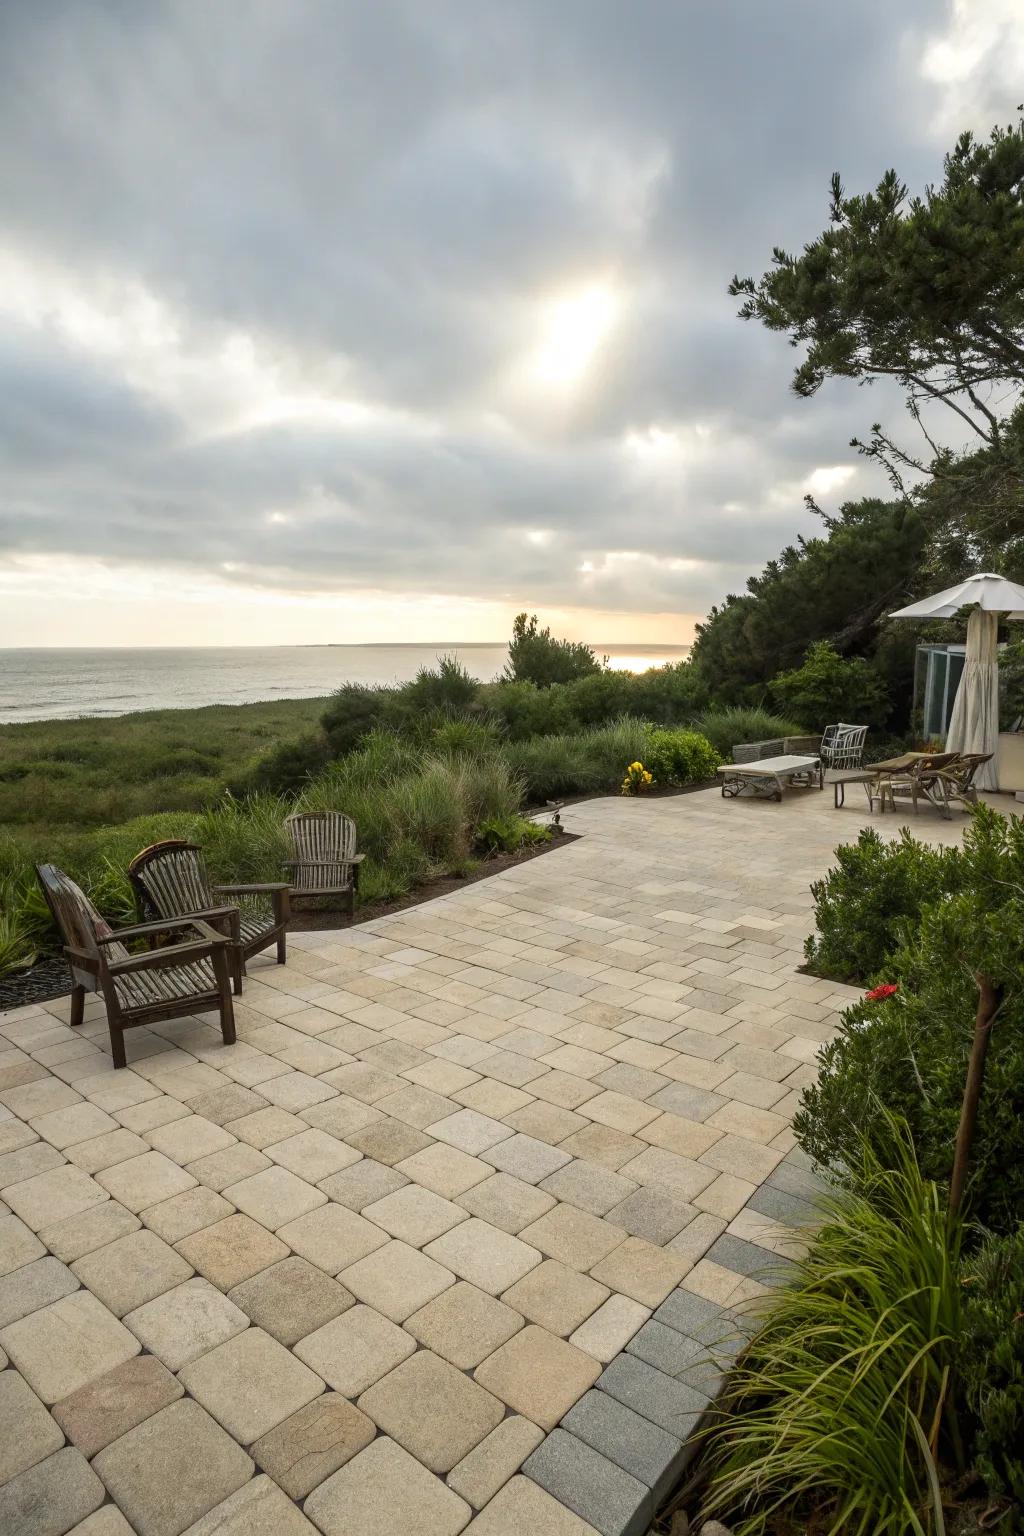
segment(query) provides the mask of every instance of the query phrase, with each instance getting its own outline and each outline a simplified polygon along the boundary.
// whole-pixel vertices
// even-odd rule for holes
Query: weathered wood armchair
[[[232,1044],[236,1039],[228,962],[228,941],[203,921],[193,917],[145,923],[113,931],[74,881],[52,864],[37,865],[37,876],[52,915],[61,933],[72,977],[71,1026],[83,1023],[85,992],[100,993],[105,1000],[114,1068],[126,1067],[124,1031],[133,1027],[214,1010],[219,1013],[224,1044]],[[131,954],[124,941],[139,938],[151,943],[177,935],[185,940]]]
[[[344,896],[349,914],[353,914],[360,866],[365,856],[356,852],[356,826],[351,818],[339,812],[324,811],[293,814],[285,818],[285,826],[293,851],[293,857],[285,862],[291,874],[292,895],[298,897]]]
[[[199,918],[227,936],[235,989],[240,994],[246,959],[276,943],[278,964],[285,964],[287,927],[290,917],[289,886],[285,883],[211,885],[200,847],[186,840],[174,839],[156,843],[135,856],[128,871],[142,918],[168,919],[185,916]]]

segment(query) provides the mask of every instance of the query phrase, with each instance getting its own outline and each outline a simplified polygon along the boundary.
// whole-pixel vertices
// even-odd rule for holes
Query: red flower
[[[897,984],[882,984],[866,994],[866,1000],[873,1001],[883,1000],[892,996],[898,992],[899,988]]]

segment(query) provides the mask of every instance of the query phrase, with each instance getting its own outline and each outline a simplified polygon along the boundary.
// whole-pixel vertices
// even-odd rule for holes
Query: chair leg
[[[82,1025],[84,1017],[85,988],[80,986],[73,986],[71,994],[71,1002],[70,1023],[71,1027],[77,1027]]]
[[[244,960],[241,948],[236,946],[232,951],[231,962],[232,985],[235,995],[241,995],[243,990]]]
[[[229,977],[228,960],[221,946],[217,948],[211,957],[220,995],[220,1007],[222,1038],[225,1045],[235,1044],[236,1038],[231,985]],[[237,951],[239,966],[241,962],[241,952]]]
[[[347,911],[350,921],[354,918],[355,906],[355,888],[351,887],[347,894]]]
[[[115,1069],[125,1068],[127,1064],[123,1030],[111,1022],[109,1028],[112,1058]]]
[[[278,936],[276,945],[277,963],[281,965],[286,964],[287,954],[287,935],[284,930]]]

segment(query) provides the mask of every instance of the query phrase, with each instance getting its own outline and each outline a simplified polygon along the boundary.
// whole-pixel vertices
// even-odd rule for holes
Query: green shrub
[[[736,706],[727,708],[707,709],[693,720],[693,728],[709,741],[724,760],[731,760],[735,744],[760,741],[802,734],[801,727],[793,720],[774,715],[763,709]]]
[[[236,779],[232,786],[234,792],[241,795],[252,792],[278,795],[297,791],[332,760],[332,749],[323,733],[308,733],[292,742],[282,743],[255,761],[244,774]]]
[[[679,786],[707,781],[712,778],[721,761],[718,753],[708,740],[696,732],[684,730],[655,729],[650,732],[644,762],[658,784]]]
[[[498,729],[493,723],[458,715],[443,716],[430,726],[426,734],[430,749],[437,753],[479,757],[495,753],[499,743]]]
[[[9,878],[0,883],[0,976],[26,968],[35,960],[37,951],[33,941],[30,925],[23,909],[23,888],[13,879]]]
[[[527,741],[510,743],[504,754],[524,780],[528,802],[535,804],[565,796],[617,792],[620,787],[624,765],[644,755],[649,731],[643,722],[626,716],[606,726],[564,735],[538,737]]]
[[[1016,1529],[1024,1529],[1024,1223],[1003,1238],[988,1239],[967,1272],[963,1306],[963,1330],[959,1367],[968,1406],[976,1418],[975,1460],[992,1496],[1006,1495],[1018,1503]]]
[[[827,724],[840,721],[881,726],[891,711],[885,682],[871,663],[863,657],[841,657],[827,641],[820,641],[810,647],[801,666],[778,674],[769,685],[770,693],[780,706],[802,721],[808,731],[821,731]]]
[[[804,941],[808,967],[817,975],[851,983],[892,979],[882,974],[908,928],[917,924],[926,905],[954,888],[960,868],[956,852],[916,841],[905,827],[894,841],[884,841],[873,828],[863,828],[856,843],[837,847],[835,865],[823,878],[810,884],[815,904],[815,932]]]
[[[510,681],[530,681],[542,688],[555,683],[564,683],[600,670],[591,648],[582,643],[553,639],[549,628],[539,629],[537,615],[529,617],[524,612],[515,617],[504,676]]]
[[[858,1002],[844,1013],[837,1037],[821,1049],[817,1083],[805,1090],[793,1126],[801,1145],[817,1161],[843,1173],[856,1165],[862,1138],[875,1142],[878,1103],[902,1116],[910,1126],[923,1174],[940,1183],[949,1179],[979,996],[976,975],[986,976],[1001,995],[1001,1005],[991,1029],[967,1191],[967,1210],[975,1222],[999,1235],[1014,1230],[1024,1207],[1024,938],[1024,822],[981,805],[973,811],[961,848],[944,852],[941,888],[903,928],[903,940],[886,957],[884,979],[898,986],[895,996]],[[907,837],[896,851],[911,867],[923,858],[920,846]],[[842,902],[845,913],[860,903],[854,878]]]
[[[497,815],[484,818],[476,828],[474,844],[477,850],[487,855],[515,852],[524,847],[551,841],[551,834],[548,829],[520,815]]]
[[[826,1220],[790,1279],[766,1306],[765,1323],[733,1371],[724,1405],[707,1433],[707,1462],[712,1474],[701,1516],[724,1518],[737,1536],[761,1536],[769,1531],[813,1529],[836,1536],[927,1536],[944,1530],[936,1476],[936,1446],[959,1329],[958,1235],[949,1231],[941,1193],[918,1169],[908,1136],[888,1122],[890,1170],[867,1153],[862,1163],[861,1194],[844,1193],[824,1202]]]
[[[394,689],[347,683],[336,691],[321,717],[321,726],[332,756],[342,756],[354,749],[364,735],[376,727],[385,723],[395,693]]]
[[[436,669],[420,667],[414,680],[396,691],[395,697],[400,699],[403,710],[416,712],[428,710],[465,711],[474,703],[479,684],[456,657],[448,655],[439,657]]]

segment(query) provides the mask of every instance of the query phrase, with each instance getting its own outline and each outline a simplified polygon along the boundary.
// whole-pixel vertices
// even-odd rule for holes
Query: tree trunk
[[[949,1198],[949,1217],[951,1221],[958,1216],[962,1203],[976,1124],[992,1022],[1002,1002],[1002,988],[995,985],[985,976],[977,976],[979,999],[954,1155]]]

